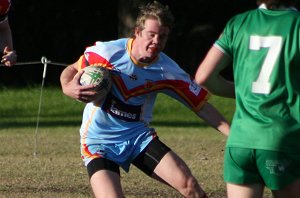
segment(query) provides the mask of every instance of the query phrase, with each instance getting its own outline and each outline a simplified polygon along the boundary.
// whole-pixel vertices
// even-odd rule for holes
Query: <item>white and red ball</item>
[[[88,66],[88,67],[83,68],[84,72],[80,78],[80,84],[83,85],[92,85],[90,84],[96,85],[95,88],[95,92],[96,90],[98,96],[97,101],[98,102],[103,100],[106,96],[110,90],[112,85],[112,81],[111,77],[110,70],[100,66]]]

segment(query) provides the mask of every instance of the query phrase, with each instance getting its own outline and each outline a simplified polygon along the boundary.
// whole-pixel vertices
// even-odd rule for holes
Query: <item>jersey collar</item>
[[[148,63],[144,63],[137,60],[132,56],[131,57],[131,52],[134,39],[132,38],[131,37],[128,41],[127,45],[127,49],[128,55],[129,55],[132,62],[136,65],[140,67],[146,67],[157,61],[159,58],[160,57],[156,57],[152,62]]]

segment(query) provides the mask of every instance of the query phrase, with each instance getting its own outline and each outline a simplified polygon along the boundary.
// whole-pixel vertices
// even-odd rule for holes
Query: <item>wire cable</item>
[[[40,92],[39,102],[37,115],[35,132],[34,149],[33,155],[36,157],[38,153],[38,134],[40,119],[40,115],[42,106],[43,90],[43,89],[45,82],[47,70],[47,67],[48,65],[63,66],[65,67],[69,65],[68,64],[56,62],[51,62],[53,61],[49,60],[44,56],[42,56],[40,61],[34,61],[22,62],[18,62],[11,67],[13,67],[23,65],[28,65],[41,64],[41,62],[44,66],[42,80]],[[3,64],[0,64],[0,67],[7,67]]]
[[[48,62],[49,63],[46,57],[42,57],[41,59],[41,63],[45,64],[44,65],[43,75],[41,87],[40,94],[38,110],[37,117],[36,127],[35,132],[35,136],[34,151],[33,155],[36,156],[37,156],[37,152],[38,138],[38,132],[40,116],[42,101],[43,89],[46,76],[47,66]]]
[[[18,62],[11,67],[13,67],[23,65],[30,65],[41,64],[41,62],[44,66],[42,80],[40,91],[40,93],[38,109],[36,122],[35,135],[34,146],[34,150],[33,155],[36,157],[38,153],[38,134],[40,119],[40,115],[42,106],[43,90],[43,89],[45,82],[47,70],[47,67],[48,65],[63,66],[65,67],[69,65],[68,64],[56,62],[51,62],[53,61],[49,60],[44,56],[42,56],[40,61],[34,61],[22,62]],[[0,64],[0,67],[7,67],[3,64]]]
[[[40,64],[41,62],[43,63],[41,58],[41,61],[34,61],[22,62],[18,62],[12,66],[11,67],[23,65],[29,65]],[[63,67],[68,66],[68,64],[56,62],[53,62],[49,60],[47,60],[47,64],[50,65],[63,66],[65,66]],[[0,64],[0,67],[7,67],[3,64]],[[45,57],[44,57],[44,58],[48,59]]]

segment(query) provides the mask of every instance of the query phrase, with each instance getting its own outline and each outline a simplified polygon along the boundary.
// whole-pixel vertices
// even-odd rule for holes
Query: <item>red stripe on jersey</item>
[[[193,111],[198,112],[201,108],[204,103],[208,100],[209,94],[205,89],[201,89],[199,94],[195,95],[189,88],[189,83],[186,82],[181,80],[166,80],[156,81],[154,82],[150,81],[147,83],[129,90],[120,76],[113,76],[113,80],[122,94],[126,101],[127,100],[132,97],[133,97],[149,93],[155,91],[163,90],[164,89],[168,89],[172,90],[188,104],[190,105],[193,110]]]
[[[113,65],[109,63],[110,62],[98,54],[92,52],[88,52],[84,54],[86,55],[85,56],[81,56],[80,61],[80,69],[82,69],[88,66],[99,66],[104,67],[108,69],[112,69],[113,67]]]

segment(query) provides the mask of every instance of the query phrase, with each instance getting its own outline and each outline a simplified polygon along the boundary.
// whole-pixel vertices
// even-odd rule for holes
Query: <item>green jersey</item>
[[[260,8],[243,13],[232,18],[227,24],[222,34],[214,45],[233,58],[233,64],[236,98],[236,111],[232,122],[231,131],[226,146],[292,152],[300,152],[300,15],[298,11],[294,9],[282,10],[270,10],[260,7]]]

